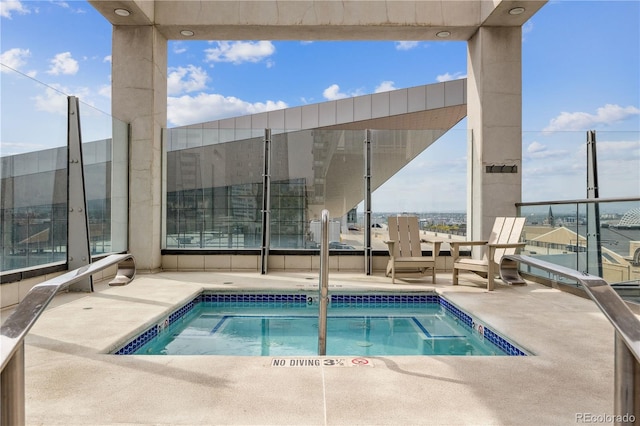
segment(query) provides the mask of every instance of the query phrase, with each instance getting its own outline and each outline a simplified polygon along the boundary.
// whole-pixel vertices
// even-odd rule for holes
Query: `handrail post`
[[[640,421],[636,416],[640,415],[640,365],[632,353],[616,331],[615,336],[614,389],[614,412],[616,415],[616,420],[615,424],[635,424],[635,421]],[[630,416],[634,416],[634,420],[629,422]]]
[[[519,274],[518,264],[522,263],[568,278],[576,280],[613,326],[615,330],[614,350],[615,354],[614,371],[614,421],[616,425],[640,424],[640,321],[625,302],[611,286],[600,277],[578,272],[569,268],[528,256],[520,255],[504,255],[500,264],[500,275],[503,281],[507,282],[522,280]]]
[[[329,252],[328,241],[329,214],[328,210],[324,209],[321,214],[321,236],[320,259],[319,289],[320,295],[319,301],[318,348],[318,355],[322,356],[326,355],[326,339],[327,317],[328,289],[328,256]]]
[[[25,365],[24,358],[25,348],[24,339],[37,320],[57,293],[68,288],[73,284],[89,278],[94,274],[114,265],[118,265],[116,275],[109,285],[126,285],[134,279],[136,270],[134,257],[130,254],[115,254],[48,280],[33,287],[15,309],[5,320],[0,327],[0,426],[25,425]]]
[[[1,416],[0,425],[4,426],[25,425],[25,376],[24,353],[24,340],[18,346],[4,369],[0,374]]]

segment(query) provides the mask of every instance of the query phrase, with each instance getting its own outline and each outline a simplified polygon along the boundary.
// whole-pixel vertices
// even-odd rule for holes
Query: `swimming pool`
[[[121,355],[199,355],[294,356],[317,355],[318,333],[318,293],[271,294],[267,293],[209,293],[205,292],[159,321],[113,353]],[[525,351],[487,325],[465,312],[437,293],[385,293],[335,294],[330,295],[327,323],[327,355],[379,356],[390,355],[528,355]]]

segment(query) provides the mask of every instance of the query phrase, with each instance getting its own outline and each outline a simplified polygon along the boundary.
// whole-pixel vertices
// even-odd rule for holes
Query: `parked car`
[[[334,242],[329,242],[329,249],[332,250],[355,250],[355,248],[354,247],[341,242],[332,241]]]

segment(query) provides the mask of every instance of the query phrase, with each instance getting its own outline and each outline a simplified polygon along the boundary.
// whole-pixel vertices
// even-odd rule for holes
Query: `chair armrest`
[[[503,248],[524,248],[526,245],[526,243],[497,243],[495,244],[488,244],[489,249],[487,254],[489,262],[494,262],[496,249]]]
[[[459,259],[460,255],[460,246],[484,246],[489,242],[485,240],[478,240],[476,241],[453,241],[449,242],[451,250],[452,259],[454,263]]]
[[[452,246],[458,247],[463,246],[484,245],[488,244],[488,241],[451,241],[448,243]]]
[[[394,245],[396,241],[392,240],[386,240],[383,242],[387,244],[389,253],[392,258],[394,257]]]
[[[440,251],[441,245],[444,241],[443,239],[439,238],[421,238],[420,242],[423,243],[433,244],[433,256],[434,258],[438,256]]]
[[[496,243],[494,244],[488,244],[489,247],[496,248],[524,248],[526,245],[526,243]]]

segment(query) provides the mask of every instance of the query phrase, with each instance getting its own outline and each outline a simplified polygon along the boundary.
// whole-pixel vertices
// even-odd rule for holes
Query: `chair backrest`
[[[488,240],[489,244],[510,244],[519,242],[524,226],[526,218],[522,217],[496,217],[493,228]],[[497,249],[494,258],[495,262],[499,264],[502,257],[508,254],[515,254],[516,250],[515,248],[508,248],[504,249]]]
[[[418,220],[417,216],[390,216],[388,220],[389,239],[396,242],[394,245],[394,251],[393,256],[398,257],[417,257],[422,256],[419,231]]]

